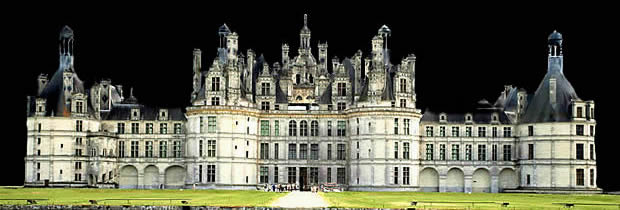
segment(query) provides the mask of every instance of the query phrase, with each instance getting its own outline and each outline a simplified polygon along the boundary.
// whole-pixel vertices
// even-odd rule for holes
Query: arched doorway
[[[159,187],[159,170],[156,166],[152,165],[148,166],[144,169],[144,186],[142,186],[146,189],[158,189]]]
[[[463,171],[457,168],[453,168],[448,171],[447,176],[446,185],[446,192],[464,192],[464,175]]]
[[[475,171],[472,178],[472,192],[490,192],[491,190],[491,179],[488,170],[484,169],[485,168],[480,168]]]
[[[119,184],[119,188],[124,189],[126,189],[137,188],[138,184],[138,172],[136,168],[132,165],[128,165],[121,168],[120,175]]]
[[[499,191],[501,192],[505,189],[516,189],[518,186],[518,178],[515,171],[513,169],[507,168],[501,171],[499,175]]]
[[[420,172],[419,179],[419,185],[422,191],[425,192],[438,192],[439,190],[439,177],[438,173],[435,169],[431,168],[425,168]]]
[[[165,185],[166,189],[176,189],[183,188],[183,187],[185,183],[185,178],[186,172],[184,168],[180,166],[172,166],[168,168],[167,168],[165,172]]]

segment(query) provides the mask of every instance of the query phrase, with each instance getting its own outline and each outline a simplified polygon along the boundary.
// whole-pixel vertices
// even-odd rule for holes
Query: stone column
[[[439,192],[447,192],[447,175],[439,175]]]
[[[464,192],[467,193],[471,193],[472,191],[472,175],[464,175]]]
[[[499,191],[499,177],[495,175],[494,175],[492,176],[491,177],[491,193],[498,193]]]

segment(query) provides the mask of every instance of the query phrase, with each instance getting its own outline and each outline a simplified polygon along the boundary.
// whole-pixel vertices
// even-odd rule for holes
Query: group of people
[[[264,191],[267,192],[288,192],[300,190],[300,185],[298,184],[265,184]],[[310,188],[311,192],[316,193],[320,191],[320,190],[319,186],[310,186]]]

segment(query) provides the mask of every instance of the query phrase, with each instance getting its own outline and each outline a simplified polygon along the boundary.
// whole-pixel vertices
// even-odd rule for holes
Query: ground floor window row
[[[342,167],[328,167],[324,173],[320,173],[318,167],[281,167],[277,166],[271,167],[265,166],[261,166],[259,170],[259,183],[265,183],[274,184],[281,183],[298,184],[302,186],[315,185],[321,184],[319,180],[325,180],[324,183],[329,183],[346,184],[346,168]]]

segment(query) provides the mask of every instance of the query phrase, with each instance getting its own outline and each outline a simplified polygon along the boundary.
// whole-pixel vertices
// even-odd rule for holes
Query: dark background
[[[46,73],[51,77],[58,67],[58,35],[62,25],[69,25],[75,32],[75,66],[77,73],[88,87],[103,78],[111,78],[113,83],[123,85],[127,98],[130,87],[134,87],[134,94],[143,104],[171,107],[188,107],[192,85],[192,49],[197,48],[203,49],[203,68],[213,61],[218,45],[217,29],[224,22],[239,35],[240,50],[245,53],[250,47],[259,55],[263,53],[270,64],[281,61],[281,45],[286,42],[291,46],[290,56],[296,55],[304,13],[308,12],[313,54],[317,55],[317,41],[329,42],[328,61],[334,56],[341,58],[352,56],[359,48],[368,57],[370,50],[370,41],[381,25],[387,24],[393,32],[388,45],[392,52],[392,63],[400,63],[400,59],[410,53],[417,55],[416,72],[417,107],[423,110],[429,108],[434,111],[463,112],[472,109],[477,101],[484,98],[493,103],[506,84],[525,88],[529,93],[533,93],[545,74],[547,65],[547,36],[555,29],[564,35],[565,74],[581,99],[596,101],[597,130],[596,143],[598,170],[598,186],[606,190],[620,190],[620,182],[613,175],[618,158],[614,154],[620,144],[611,136],[614,119],[613,103],[617,54],[614,30],[617,26],[616,18],[608,5],[599,5],[571,7],[564,5],[428,5],[376,2],[387,6],[358,9],[358,5],[373,6],[369,3],[341,5],[325,4],[308,8],[301,2],[288,2],[292,8],[280,8],[275,5],[252,5],[240,10],[241,2],[234,5],[190,5],[183,7],[164,5],[151,6],[139,5],[92,5],[79,8],[44,6],[35,9],[29,8],[4,20],[16,25],[3,32],[10,37],[3,50],[13,56],[4,61],[4,90],[12,95],[2,104],[10,106],[3,110],[10,115],[3,133],[12,135],[4,138],[2,160],[10,166],[10,172],[3,172],[0,185],[23,185],[24,176],[26,95],[35,95],[37,74]]]

